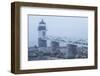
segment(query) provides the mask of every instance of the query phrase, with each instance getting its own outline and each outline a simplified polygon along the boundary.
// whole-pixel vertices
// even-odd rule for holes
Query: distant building
[[[60,46],[59,47],[59,42],[53,41],[51,43],[51,47],[55,48],[59,48]]]
[[[77,53],[77,45],[69,44],[67,45],[68,51],[68,58],[72,59],[73,57],[74,59]]]

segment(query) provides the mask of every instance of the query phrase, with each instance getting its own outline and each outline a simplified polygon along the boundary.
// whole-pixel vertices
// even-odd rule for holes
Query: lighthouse
[[[39,22],[38,31],[38,46],[41,47],[47,47],[46,32],[46,24],[43,20],[43,19]]]

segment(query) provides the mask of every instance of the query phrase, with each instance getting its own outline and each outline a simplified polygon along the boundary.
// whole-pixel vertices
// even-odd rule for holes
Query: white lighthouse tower
[[[47,47],[47,40],[45,39],[46,37],[46,24],[43,20],[43,19],[39,22],[38,33],[38,46],[41,47]]]

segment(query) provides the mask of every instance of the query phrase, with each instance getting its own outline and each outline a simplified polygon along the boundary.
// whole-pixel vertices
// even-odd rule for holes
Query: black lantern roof
[[[43,18],[39,24],[46,24],[43,20]]]

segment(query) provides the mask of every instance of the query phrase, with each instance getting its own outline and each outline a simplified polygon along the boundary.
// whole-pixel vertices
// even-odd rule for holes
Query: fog
[[[76,16],[78,17],[70,16],[65,16],[67,17],[61,16],[40,16],[30,15],[28,18],[28,37],[29,35],[28,40],[28,44],[29,42],[28,46],[30,47],[36,45],[38,45],[38,29],[39,23],[43,18],[43,20],[46,24],[46,26],[47,30],[46,35],[49,35],[59,37],[66,37],[76,39],[88,39],[88,17],[80,17]]]

